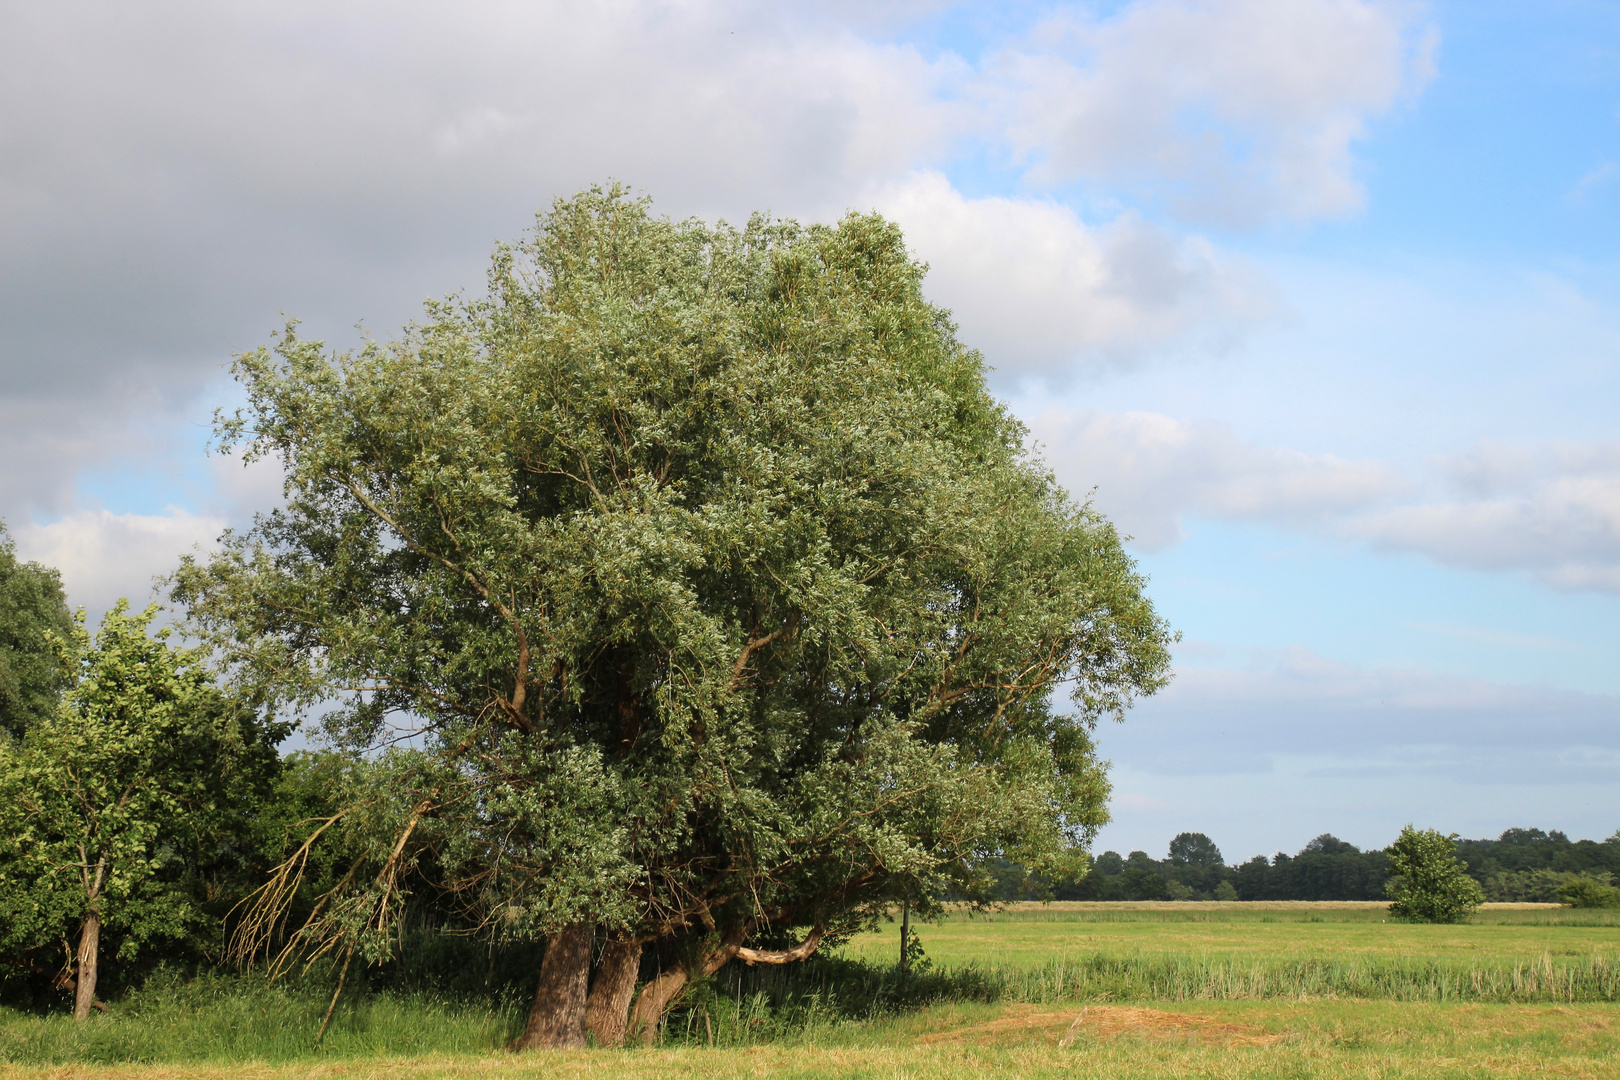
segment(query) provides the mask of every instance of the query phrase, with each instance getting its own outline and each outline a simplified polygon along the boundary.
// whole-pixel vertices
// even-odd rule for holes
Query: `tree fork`
[[[622,1046],[625,1040],[631,1003],[639,970],[643,944],[639,939],[615,937],[607,941],[587,999],[585,1019],[586,1028],[599,1046]]]
[[[570,924],[549,936],[540,971],[539,985],[524,1032],[511,1046],[515,1050],[583,1048],[586,1044],[585,1013],[593,924],[583,921]]]

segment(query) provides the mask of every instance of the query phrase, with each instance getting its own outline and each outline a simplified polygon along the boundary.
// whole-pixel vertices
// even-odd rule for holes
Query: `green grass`
[[[1610,913],[1518,908],[1488,910],[1468,926],[1438,927],[1382,922],[1382,911],[1363,905],[1025,905],[990,917],[961,914],[919,929],[930,963],[902,984],[893,963],[898,934],[892,925],[847,944],[841,953],[789,968],[732,966],[696,990],[672,1015],[662,1050],[514,1059],[499,1050],[520,1027],[527,995],[516,985],[481,993],[433,989],[432,979],[412,978],[413,991],[347,993],[322,1047],[312,1042],[328,999],[321,985],[272,987],[249,977],[157,978],[90,1021],[0,1010],[0,1072],[9,1078],[60,1065],[89,1067],[88,1077],[152,1076],[183,1064],[186,1076],[234,1076],[237,1066],[257,1062],[243,1080],[334,1070],[344,1075],[481,1076],[496,1069],[530,1075],[897,1076],[1620,1076],[1620,927]],[[1112,1028],[1074,1017],[1148,1016]],[[1211,1042],[1205,1022],[1241,1033]]]
[[[936,965],[989,964],[998,967],[1039,967],[1057,961],[1094,955],[1188,957],[1232,963],[1420,957],[1429,960],[1482,966],[1490,962],[1539,961],[1543,956],[1620,961],[1620,911],[1520,907],[1487,909],[1466,925],[1444,926],[1390,923],[1383,905],[1229,904],[1160,904],[1026,905],[992,915],[957,913],[939,923],[916,927],[925,949]],[[898,952],[898,927],[889,925],[847,943],[843,952],[851,957],[892,964]]]
[[[512,1001],[457,1002],[422,994],[360,993],[345,995],[320,1048],[313,1041],[331,997],[315,987],[268,986],[260,979],[207,977],[189,981],[161,979],[115,1004],[109,1014],[78,1024],[67,1015],[31,1016],[0,1010],[0,1061],[20,1063],[159,1063],[193,1061],[288,1061],[318,1057],[349,1058],[391,1055],[486,1053],[505,1044],[521,1026],[521,1010]]]
[[[1600,1006],[1473,1006],[1313,1000],[1309,1002],[1200,1003],[1172,1009],[1134,1010],[1124,1024],[1090,1024],[1078,1007],[1048,1013],[1027,1007],[948,1005],[872,1023],[815,1029],[774,1043],[742,1047],[677,1046],[646,1050],[529,1055],[436,1053],[310,1062],[117,1063],[72,1071],[40,1066],[0,1066],[7,1080],[60,1080],[83,1077],[105,1080],[305,1080],[312,1077],[387,1077],[391,1080],[508,1080],[555,1077],[636,1080],[670,1077],[727,1080],[766,1076],[806,1080],[908,1077],[929,1080],[1006,1077],[1130,1080],[1167,1077],[1228,1078],[1471,1078],[1524,1077],[1595,1078],[1620,1076],[1620,1015]]]

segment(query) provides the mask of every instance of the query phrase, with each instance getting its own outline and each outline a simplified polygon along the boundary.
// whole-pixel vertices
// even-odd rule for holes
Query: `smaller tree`
[[[1359,848],[1328,833],[1323,833],[1309,841],[1301,852],[1301,856],[1308,854],[1336,855],[1345,854],[1360,854]]]
[[[1467,867],[1456,855],[1456,834],[1444,835],[1433,829],[1417,830],[1409,823],[1386,852],[1392,877],[1385,887],[1393,902],[1389,911],[1395,916],[1417,922],[1453,923],[1464,921],[1485,900],[1480,886],[1466,872]]]
[[[1205,868],[1223,865],[1223,857],[1217,845],[1207,835],[1200,833],[1184,832],[1179,834],[1170,842],[1168,852],[1168,862],[1174,865],[1184,865]]]
[[[95,1003],[102,929],[110,924],[123,932],[122,954],[130,955],[148,938],[181,938],[199,916],[186,894],[165,882],[165,869],[210,830],[232,799],[227,782],[246,750],[257,756],[274,734],[254,721],[251,712],[221,695],[196,653],[168,647],[167,630],[149,634],[157,606],[133,616],[122,601],[106,615],[93,642],[80,617],[71,643],[58,642],[77,680],[54,713],[31,724],[21,743],[0,742],[0,946],[17,950],[55,941],[77,930],[75,1018],[83,1019]]]

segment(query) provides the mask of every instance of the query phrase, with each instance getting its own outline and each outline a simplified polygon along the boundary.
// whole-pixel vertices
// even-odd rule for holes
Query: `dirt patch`
[[[1196,1014],[1174,1013],[1151,1009],[1122,1006],[1092,1006],[1083,1010],[1076,1017],[1061,1042],[1069,1042],[1083,1032],[1105,1039],[1127,1034],[1139,1034],[1151,1036],[1193,1035],[1203,1042],[1212,1044],[1257,1046],[1277,1043],[1283,1036],[1252,1027],[1219,1022],[1213,1017]]]
[[[1062,1047],[1085,1035],[1105,1040],[1127,1035],[1154,1038],[1192,1038],[1207,1044],[1257,1046],[1278,1042],[1283,1036],[1251,1027],[1219,1022],[1214,1017],[1125,1006],[1091,1006],[1080,1011],[1046,1012],[1021,1011],[968,1027],[925,1035],[918,1039],[918,1043],[961,1042],[988,1043],[1033,1033]]]

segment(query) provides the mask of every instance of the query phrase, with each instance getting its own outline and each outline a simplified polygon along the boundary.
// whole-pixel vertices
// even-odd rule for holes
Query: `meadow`
[[[1381,904],[1019,904],[993,914],[959,912],[917,928],[928,958],[903,981],[896,967],[898,928],[890,923],[798,968],[728,968],[676,1010],[659,1048],[516,1057],[499,1049],[521,1024],[524,1001],[509,988],[477,1000],[437,993],[430,987],[359,990],[346,996],[323,1046],[312,1045],[325,1001],[321,986],[272,986],[241,977],[161,977],[81,1026],[62,1016],[0,1012],[0,1074],[11,1079],[359,1077],[749,1077],[1182,1076],[1373,1077],[1620,1076],[1620,912],[1492,905],[1463,926],[1441,927],[1389,923]]]

